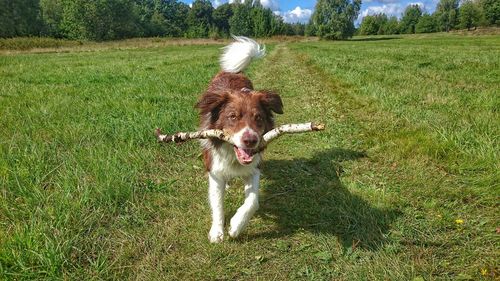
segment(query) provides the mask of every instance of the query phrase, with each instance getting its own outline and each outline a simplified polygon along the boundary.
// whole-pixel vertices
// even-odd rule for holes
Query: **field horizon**
[[[276,116],[277,124],[317,121],[327,124],[326,132],[283,136],[266,150],[262,172],[260,208],[241,237],[210,245],[207,238],[210,222],[206,179],[197,142],[180,145],[158,145],[152,132],[159,126],[165,132],[190,131],[197,129],[198,117],[193,106],[219,68],[220,47],[228,41],[193,41],[154,39],[61,46],[38,49],[0,51],[0,233],[0,279],[13,280],[43,279],[222,280],[326,280],[498,280],[499,268],[500,122],[500,34],[463,35],[438,33],[419,36],[372,36],[332,42],[298,38],[265,39],[268,54],[245,71],[258,89],[275,89],[283,98],[285,114]],[[225,212],[229,220],[243,200],[242,181],[236,181],[226,195]]]
[[[220,38],[216,39],[200,38],[165,37],[135,38],[97,42],[95,41],[60,39],[48,37],[15,37],[13,38],[0,38],[0,55],[13,55],[25,53],[45,53],[64,52],[95,51],[109,49],[121,49],[154,48],[172,46],[226,44],[230,42],[231,38]],[[444,36],[444,37],[455,36],[495,36],[500,35],[500,27],[479,27],[473,30],[461,29],[443,32],[412,34],[374,35],[357,35],[348,40],[332,41],[331,42],[353,41],[386,38],[425,38],[429,37],[434,38]],[[273,44],[285,42],[312,41],[320,41],[319,37],[295,36],[290,36],[281,35],[264,38],[254,38],[264,44]]]

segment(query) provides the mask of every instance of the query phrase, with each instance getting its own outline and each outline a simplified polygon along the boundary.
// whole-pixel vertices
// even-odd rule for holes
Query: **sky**
[[[357,26],[359,24],[364,16],[379,13],[384,13],[390,16],[395,16],[400,17],[406,6],[410,4],[417,4],[421,6],[425,12],[432,13],[435,9],[438,0],[404,0],[400,1],[394,0],[364,0],[361,7],[360,14],[356,22]],[[292,23],[297,22],[306,23],[312,15],[316,1],[314,0],[305,0],[301,1],[297,0],[261,0],[263,6],[270,8],[277,14],[283,17],[285,22]],[[232,2],[232,0],[212,0],[212,2],[215,7],[223,3]],[[189,4],[193,0],[184,0],[182,1]]]

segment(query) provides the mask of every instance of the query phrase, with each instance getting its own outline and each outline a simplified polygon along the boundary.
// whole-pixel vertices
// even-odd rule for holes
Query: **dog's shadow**
[[[265,161],[262,170],[265,183],[262,188],[261,204],[257,215],[266,220],[271,220],[277,228],[271,231],[259,232],[258,237],[272,238],[290,235],[298,231],[306,231],[335,235],[345,248],[352,247],[359,247],[373,250],[383,245],[391,223],[397,215],[397,211],[389,209],[375,207],[358,195],[351,193],[342,183],[339,176],[343,173],[341,163],[345,161],[350,161],[366,157],[365,153],[349,150],[336,148],[318,153],[309,159],[277,160],[271,160]]]

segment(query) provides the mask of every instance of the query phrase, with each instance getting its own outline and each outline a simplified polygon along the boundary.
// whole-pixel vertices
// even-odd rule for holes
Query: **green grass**
[[[218,68],[219,45],[166,46],[145,48],[101,49],[56,53],[0,55],[0,279],[170,279],[278,279],[410,280],[455,279],[498,279],[499,241],[498,226],[500,126],[500,77],[500,36],[467,37],[438,35],[434,36],[336,42],[279,43],[268,46],[269,56],[253,64],[248,72],[257,88],[278,89],[285,103],[285,114],[277,117],[277,123],[321,121],[327,124],[327,132],[286,136],[277,141],[266,151],[261,192],[261,207],[241,238],[214,245],[208,243],[207,234],[210,223],[205,176],[196,141],[181,146],[156,144],[152,130],[158,125],[166,132],[195,130],[198,117],[193,105]],[[244,200],[241,188],[232,188],[226,198],[227,220]]]

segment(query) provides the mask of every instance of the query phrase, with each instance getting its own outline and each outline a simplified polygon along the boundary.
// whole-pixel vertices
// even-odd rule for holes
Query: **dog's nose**
[[[246,147],[252,147],[256,146],[259,140],[257,135],[246,132],[245,132],[242,137],[242,141]]]

